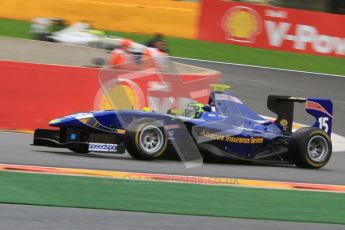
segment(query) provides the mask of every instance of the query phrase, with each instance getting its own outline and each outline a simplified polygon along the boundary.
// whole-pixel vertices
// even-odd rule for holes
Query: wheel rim
[[[308,154],[311,159],[316,162],[320,162],[324,161],[328,154],[328,143],[326,139],[324,137],[320,136],[315,136],[311,138],[308,143]]]
[[[139,142],[140,148],[148,154],[153,155],[158,152],[161,148],[163,144],[164,137],[162,131],[156,126],[151,125],[144,127],[140,134],[139,138]]]

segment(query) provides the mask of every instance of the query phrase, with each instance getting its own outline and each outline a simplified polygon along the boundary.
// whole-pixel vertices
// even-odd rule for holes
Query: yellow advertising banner
[[[6,18],[26,20],[30,20],[36,17],[54,17],[66,19],[70,23],[78,21],[87,21],[91,23],[94,28],[105,30],[150,34],[159,32],[169,36],[188,38],[195,38],[199,11],[198,7],[198,3],[177,1],[173,0],[57,0],[37,0],[33,1],[21,0],[2,0],[0,11],[0,18]]]

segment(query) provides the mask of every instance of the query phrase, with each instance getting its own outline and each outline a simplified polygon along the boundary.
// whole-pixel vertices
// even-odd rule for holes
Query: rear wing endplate
[[[293,118],[294,108],[294,103],[305,103],[306,112],[313,116],[317,120],[310,126],[319,128],[324,130],[330,137],[332,128],[333,105],[330,99],[310,98],[301,98],[286,96],[272,95],[268,96],[267,105],[268,109],[277,114],[277,118],[274,123],[279,126],[285,134],[292,133]]]

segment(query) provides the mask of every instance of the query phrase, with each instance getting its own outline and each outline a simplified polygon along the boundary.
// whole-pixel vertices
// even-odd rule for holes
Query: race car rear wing
[[[294,106],[294,102],[301,103],[305,103],[306,107],[306,111],[316,119],[315,123],[310,127],[315,127],[319,128],[323,130],[331,137],[332,126],[333,110],[333,105],[330,99],[310,98],[299,98],[288,96],[283,96],[271,95],[268,96],[267,105],[268,109],[277,114],[277,118],[274,122],[282,129],[284,133],[292,133]]]

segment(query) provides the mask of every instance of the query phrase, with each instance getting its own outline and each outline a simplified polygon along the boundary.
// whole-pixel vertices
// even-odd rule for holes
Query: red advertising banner
[[[280,50],[294,52],[345,57],[345,16],[339,15],[316,12],[275,7],[262,5],[248,4],[222,0],[202,0],[201,9],[201,17],[199,26],[198,39],[202,40],[254,47],[259,48]]]
[[[101,87],[99,80],[100,69],[79,67],[39,64],[7,61],[0,61],[0,96],[1,102],[0,113],[0,130],[33,130],[37,128],[44,128],[48,126],[48,122],[52,119],[73,113],[80,112],[86,112],[94,110],[112,109]],[[203,73],[182,73],[179,75],[181,83],[179,88],[188,87],[188,96],[192,97],[201,102],[207,103],[208,99],[208,94],[198,92],[211,84],[217,82],[220,76],[219,72],[213,71]],[[124,87],[128,86],[126,93],[128,97],[147,99],[149,93],[148,91],[153,83],[160,84],[161,78],[156,74],[151,73],[139,78],[132,78],[123,76],[124,83],[120,85]],[[147,105],[147,100],[144,100],[141,104],[135,100],[136,108],[140,109]],[[188,84],[196,81],[198,84]]]
[[[92,110],[94,101],[95,95],[99,88],[98,80],[97,78],[99,70],[97,69],[35,64],[29,63],[0,61],[0,68],[1,72],[0,79],[0,96],[2,103],[0,110],[0,129],[25,130],[33,130],[36,128],[43,128],[48,126],[48,123],[51,119],[72,113]]]

